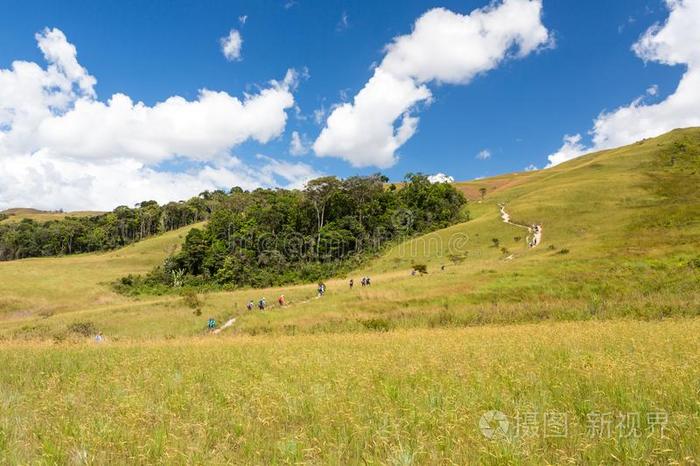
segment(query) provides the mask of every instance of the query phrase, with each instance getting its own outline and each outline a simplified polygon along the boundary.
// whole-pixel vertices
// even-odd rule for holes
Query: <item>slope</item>
[[[349,289],[346,276],[327,281],[328,293],[321,299],[315,299],[315,285],[203,294],[195,305],[175,295],[131,300],[112,294],[106,283],[121,275],[145,271],[164,256],[182,234],[165,235],[110,254],[35,260],[0,265],[0,294],[6,322],[0,328],[7,335],[34,335],[34,326],[40,325],[39,335],[49,335],[73,321],[87,319],[116,337],[151,337],[201,334],[208,315],[222,321],[236,316],[236,324],[221,333],[287,333],[364,331],[411,327],[439,327],[549,320],[580,320],[620,317],[655,319],[671,315],[694,316],[700,312],[698,261],[700,236],[700,194],[692,187],[700,185],[700,130],[693,127],[617,149],[591,154],[547,170],[519,173],[457,184],[472,200],[469,206],[471,220],[430,234],[397,243],[352,275],[357,284],[361,276],[372,276],[372,287]],[[502,222],[499,205],[505,205],[514,223],[543,225],[545,233],[538,248],[528,248],[525,230]],[[245,311],[245,302],[263,297],[272,302],[283,293],[289,305],[262,313]],[[428,275],[412,276],[411,267],[418,263],[428,266]],[[192,306],[201,309],[203,316],[195,317]],[[139,260],[139,249],[152,252]],[[479,189],[487,188],[482,202]]]

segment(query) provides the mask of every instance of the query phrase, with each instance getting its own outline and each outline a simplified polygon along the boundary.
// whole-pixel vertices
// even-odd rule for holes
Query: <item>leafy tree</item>
[[[313,207],[316,213],[317,225],[317,244],[316,242],[317,252],[320,246],[321,230],[324,226],[325,220],[326,209],[332,197],[337,192],[340,182],[336,177],[330,176],[312,180],[307,183],[305,191],[306,197]]]
[[[450,184],[431,184],[423,174],[410,174],[401,189],[385,189],[386,178],[380,175],[342,179],[326,177],[310,181],[304,190],[260,189],[250,192],[234,188],[227,194],[205,192],[196,198],[205,202],[216,201],[205,227],[192,229],[186,238],[180,252],[168,258],[160,268],[154,269],[145,280],[133,280],[132,288],[152,289],[154,280],[164,286],[198,286],[205,284],[259,287],[320,280],[356,266],[366,257],[402,235],[423,233],[460,220],[465,198]],[[409,211],[415,219],[399,230],[396,225],[396,218]],[[180,269],[185,274],[176,276]]]

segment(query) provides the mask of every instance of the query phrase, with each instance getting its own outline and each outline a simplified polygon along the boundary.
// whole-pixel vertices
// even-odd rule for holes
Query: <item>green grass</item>
[[[188,229],[176,231],[107,253],[0,263],[0,464],[127,463],[216,463],[561,464],[692,464],[700,455],[700,357],[700,136],[700,129],[685,129],[629,146],[582,157],[550,169],[458,184],[470,199],[470,221],[395,245],[352,274],[328,280],[327,296],[316,300],[314,284],[278,288],[199,294],[201,316],[178,294],[130,298],[114,293],[109,283],[129,273],[145,273],[178,247]],[[482,413],[493,408],[507,414],[561,412],[569,416],[569,435],[560,439],[541,436],[490,441],[477,428]],[[641,413],[642,437],[589,437],[586,416],[590,413]],[[516,222],[543,224],[543,243],[535,249],[527,248],[524,229],[504,224],[498,215],[501,202]],[[662,409],[671,415],[665,435],[650,434],[645,416]],[[104,331],[108,343],[99,345],[70,329],[77,323]],[[209,316],[221,322],[235,316],[235,324],[217,336],[207,335],[205,327]],[[265,297],[272,306],[265,312],[247,312],[245,302]],[[427,264],[428,275],[411,277],[412,264]],[[372,287],[360,288],[359,277],[372,276]],[[282,293],[290,304],[282,309],[273,304]],[[349,277],[355,277],[355,290],[346,286]],[[493,237],[509,252],[493,247]],[[483,202],[478,190],[488,188]]]
[[[7,209],[9,210],[0,211],[0,214],[4,214],[8,217],[4,220],[0,220],[0,223],[4,222],[8,223],[15,222],[19,222],[24,219],[30,219],[39,222],[45,222],[55,220],[60,220],[67,217],[86,217],[98,215],[104,213],[97,211],[85,211],[63,212],[48,212],[35,209],[19,208]]]
[[[58,258],[37,258],[6,262],[0,262],[0,326],[13,329],[18,325],[40,327],[53,318],[60,320],[68,314],[78,317],[92,312],[103,313],[111,319],[117,318],[121,309],[140,304],[111,292],[110,283],[120,277],[129,273],[145,273],[178,247],[190,226],[116,251],[96,254],[84,254]]]
[[[128,298],[114,294],[107,283],[129,273],[143,273],[163,259],[180,242],[185,231],[175,232],[106,254],[0,263],[0,336],[7,338],[53,338],[75,320],[93,322],[116,338],[149,338],[200,334],[209,315],[221,321],[235,315],[239,321],[228,331],[249,334],[340,332],[364,330],[379,318],[390,328],[457,326],[551,320],[580,320],[627,317],[656,319],[671,315],[692,316],[700,314],[700,271],[690,266],[700,255],[700,195],[694,187],[700,183],[700,129],[687,129],[618,149],[582,157],[548,170],[513,174],[458,185],[472,200],[469,207],[472,220],[394,246],[351,277],[373,276],[373,289],[347,289],[346,277],[329,281],[329,293],[321,300],[313,300],[314,286],[301,286],[203,295],[202,316],[198,317],[176,296]],[[503,203],[516,222],[543,224],[543,243],[535,249],[527,249],[524,229],[502,223],[497,205]],[[244,303],[264,296],[272,302],[283,292],[292,306],[263,314],[244,312]],[[426,263],[429,274],[415,278],[409,274],[414,263]],[[510,261],[491,241],[495,237],[514,257]],[[478,187],[487,186],[486,198],[481,202]]]
[[[700,406],[696,400],[700,373],[700,319],[646,323],[633,321],[511,326],[445,330],[417,330],[381,334],[190,339],[138,344],[109,342],[99,345],[7,344],[0,348],[0,407],[0,455],[6,463],[175,464],[269,464],[286,463],[339,464],[611,464],[688,464],[700,456]],[[507,438],[486,439],[478,427],[480,417],[488,410],[498,410],[509,416],[513,426]],[[629,420],[609,434],[596,435],[589,417],[597,413],[638,414],[639,424]],[[567,418],[567,434],[562,437],[551,437],[556,432],[544,424],[545,413],[560,413]],[[535,434],[515,436],[515,417],[535,412]],[[663,411],[669,415],[664,434],[652,432],[646,416]]]

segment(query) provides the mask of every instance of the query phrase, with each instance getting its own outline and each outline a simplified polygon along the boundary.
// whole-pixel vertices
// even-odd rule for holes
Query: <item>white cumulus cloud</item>
[[[283,81],[272,81],[258,92],[240,99],[221,91],[201,90],[195,101],[176,96],[150,106],[122,94],[115,94],[105,101],[97,99],[94,87],[97,81],[78,62],[76,49],[59,29],[46,29],[35,36],[47,63],[45,69],[33,62],[14,61],[8,69],[0,69],[0,208],[23,206],[74,209],[110,209],[120,204],[132,204],[149,198],[163,202],[184,198],[207,189],[227,188],[236,185],[248,188],[269,185],[294,185],[316,174],[311,167],[300,163],[284,171],[290,178],[273,169],[277,164],[269,159],[259,159],[253,167],[231,155],[231,150],[244,141],[253,140],[264,143],[280,136],[285,130],[288,109],[294,106],[293,92],[298,76],[290,70]],[[168,164],[184,163],[182,170],[169,169]]]
[[[440,172],[433,175],[428,176],[428,181],[431,183],[451,183],[455,182],[453,177]]]
[[[664,100],[654,104],[645,104],[643,98],[636,99],[630,104],[609,112],[603,112],[596,119],[590,132],[592,143],[586,146],[582,145],[580,134],[574,142],[571,136],[567,136],[563,146],[556,152],[548,156],[550,166],[566,161],[589,152],[629,144],[642,139],[657,136],[673,129],[683,127],[700,126],[700,0],[666,0],[670,13],[664,25],[656,24],[649,28],[632,48],[636,55],[645,61],[653,61],[668,65],[685,65],[686,69],[675,91]],[[656,87],[652,87],[652,91],[647,90],[647,94],[656,95]]]
[[[574,135],[565,135],[563,139],[563,144],[557,152],[548,156],[549,164],[548,166],[553,166],[580,156],[584,154],[588,149],[581,143],[582,138],[580,134],[576,134]]]
[[[241,51],[243,42],[242,37],[239,31],[232,29],[227,36],[220,39],[221,49],[227,60],[232,61],[241,60]],[[245,19],[241,22],[244,23]]]
[[[551,36],[541,21],[542,4],[540,0],[505,0],[463,15],[440,7],[430,10],[418,18],[410,34],[397,37],[385,47],[386,54],[370,79],[351,102],[340,104],[333,109],[313,147],[316,155],[339,157],[358,167],[369,166],[388,167],[397,162],[396,151],[416,132],[419,120],[415,114],[419,104],[430,104],[432,96],[428,83],[466,84],[477,75],[496,68],[504,59],[521,58],[550,43]]]

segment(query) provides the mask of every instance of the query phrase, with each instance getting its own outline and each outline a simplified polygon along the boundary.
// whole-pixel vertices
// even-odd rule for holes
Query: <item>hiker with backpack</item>
[[[263,311],[265,310],[266,302],[265,298],[264,297],[259,300],[258,305],[259,310]]]

